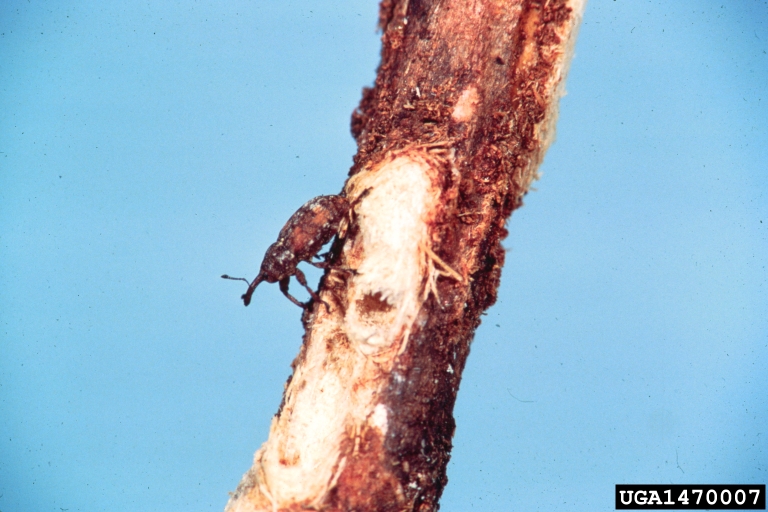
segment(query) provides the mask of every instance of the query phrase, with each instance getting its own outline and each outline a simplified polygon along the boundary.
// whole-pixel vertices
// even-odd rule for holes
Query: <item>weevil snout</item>
[[[259,273],[255,279],[251,282],[244,278],[231,277],[225,274],[221,276],[221,278],[239,281],[243,281],[249,284],[248,290],[241,297],[243,301],[245,306],[249,306],[251,299],[256,287],[265,279],[264,273]]]
[[[247,306],[250,304],[252,296],[256,288],[261,282],[265,280],[265,274],[259,273],[255,279],[250,283],[247,292],[241,296],[245,306]]]

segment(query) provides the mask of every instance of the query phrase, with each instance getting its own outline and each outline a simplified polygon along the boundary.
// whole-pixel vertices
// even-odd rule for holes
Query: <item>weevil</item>
[[[295,276],[298,282],[307,289],[312,299],[329,307],[308,285],[304,273],[296,266],[303,261],[319,268],[327,268],[328,262],[314,262],[310,260],[317,255],[323,246],[338,234],[351,209],[350,203],[345,197],[337,195],[328,195],[315,197],[303,205],[293,214],[279,233],[277,241],[267,249],[258,274],[249,284],[247,291],[241,297],[245,306],[249,306],[254,291],[259,284],[264,281],[271,283],[279,282],[280,291],[293,303],[303,308],[307,308],[308,304],[302,303],[289,293],[290,276]],[[225,279],[248,281],[244,278],[236,278],[225,275],[220,276]]]

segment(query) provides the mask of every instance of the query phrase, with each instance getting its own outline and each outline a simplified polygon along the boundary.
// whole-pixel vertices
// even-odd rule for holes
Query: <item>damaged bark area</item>
[[[505,223],[513,210],[520,206],[554,133],[557,102],[562,93],[565,71],[583,9],[583,0],[384,0],[381,5],[382,59],[374,88],[366,89],[351,124],[359,148],[343,193],[353,206],[346,228],[331,249],[331,266],[323,278],[318,292],[329,308],[318,302],[303,316],[306,335],[269,436],[226,507],[228,512],[321,510],[326,511],[433,511],[447,482],[446,471],[455,424],[452,413],[469,346],[482,313],[495,302],[505,252],[500,243],[506,235]]]

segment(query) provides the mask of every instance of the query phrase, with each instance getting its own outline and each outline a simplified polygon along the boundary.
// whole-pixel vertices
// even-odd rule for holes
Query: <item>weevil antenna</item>
[[[222,278],[232,280],[245,281],[243,282],[250,283],[247,279],[244,278],[232,277],[225,274],[220,277]]]
[[[244,295],[243,293],[242,298],[246,307],[250,304],[252,295],[254,293],[255,289],[267,276],[261,271],[256,277],[249,285],[248,289]]]

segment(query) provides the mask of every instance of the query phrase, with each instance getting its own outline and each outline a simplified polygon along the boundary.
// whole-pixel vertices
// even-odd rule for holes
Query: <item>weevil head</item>
[[[262,262],[259,275],[266,281],[270,283],[274,283],[279,281],[294,274],[298,263],[296,256],[286,245],[280,242],[276,242],[269,247]]]

